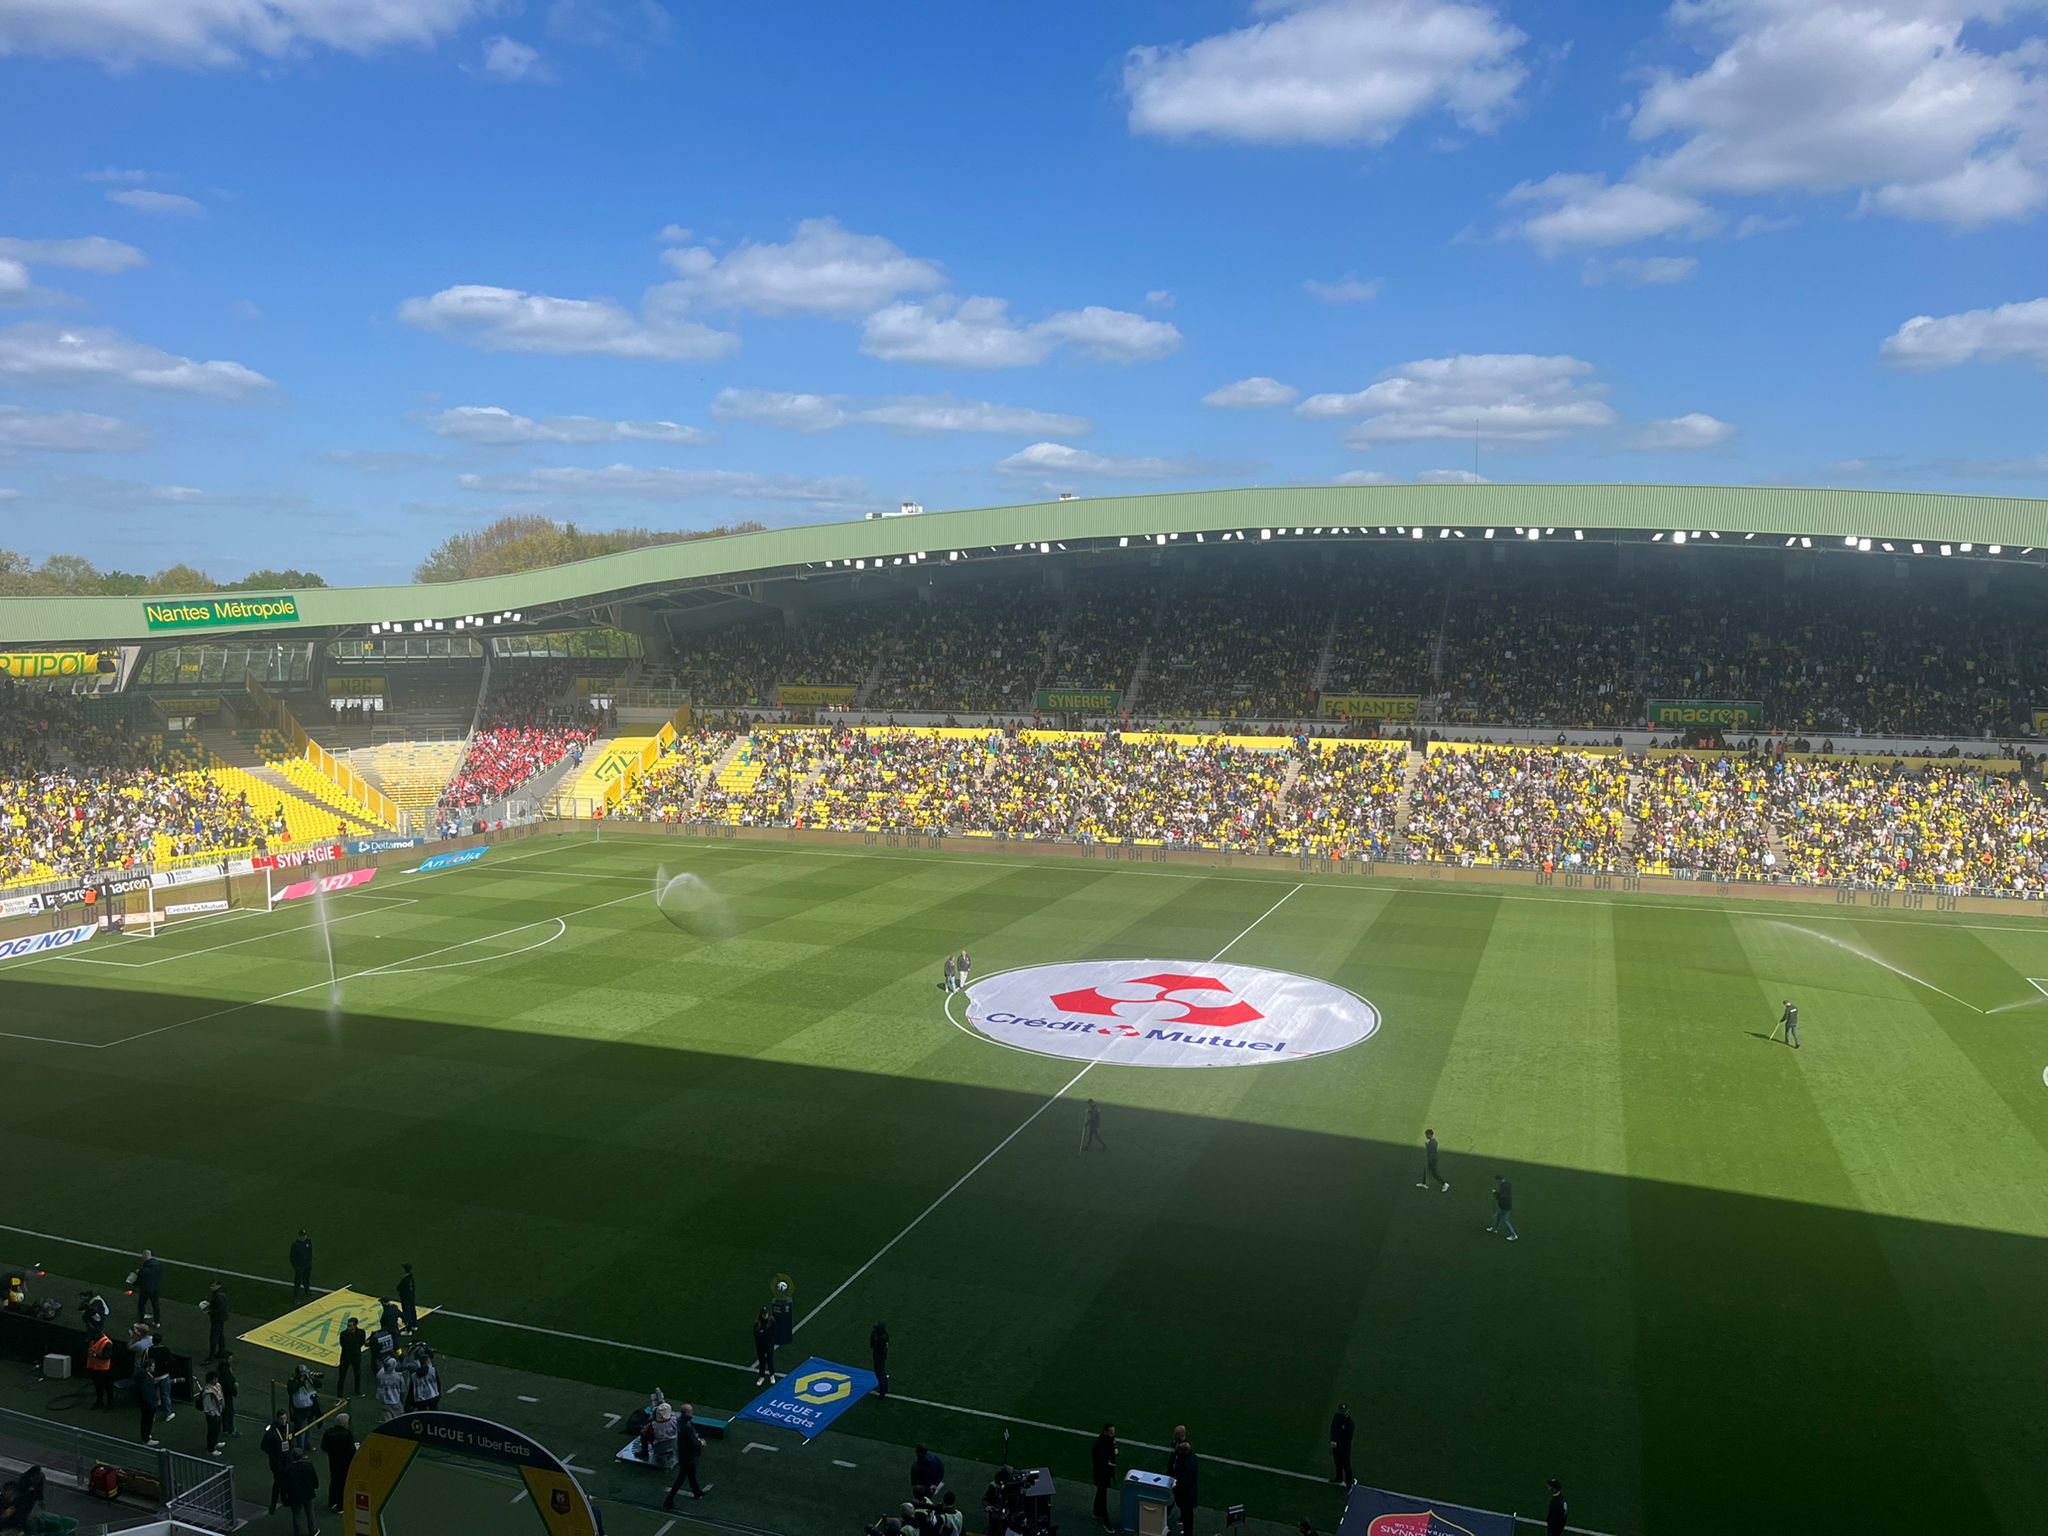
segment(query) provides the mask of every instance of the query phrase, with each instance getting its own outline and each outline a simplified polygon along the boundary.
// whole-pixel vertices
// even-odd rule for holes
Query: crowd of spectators
[[[575,695],[573,666],[566,663],[509,664],[495,680],[483,707],[481,721],[438,803],[444,811],[468,811],[500,798],[567,757],[579,762],[605,713]]]
[[[1642,715],[1641,699],[1632,683],[1640,637],[1640,610],[1634,598],[1607,585],[1551,580],[1499,588],[1477,587],[1455,594],[1444,634],[1444,668],[1436,686],[1447,719],[1583,728],[1635,725]]]
[[[242,793],[231,794],[214,779],[201,773],[169,773],[153,767],[90,768],[66,767],[0,777],[0,884],[129,868],[159,856],[259,846],[269,830]]]
[[[1274,582],[1260,572],[1216,572],[1214,579],[1180,589],[1162,605],[1150,645],[1150,660],[1136,705],[1147,713],[1223,719],[1303,719],[1315,713],[1314,679],[1331,615],[1331,590],[1327,579],[1305,573],[1288,582]]]
[[[620,814],[647,820],[673,822],[695,819],[693,812],[707,774],[728,752],[737,736],[730,730],[716,729],[679,735],[670,742],[660,758],[641,775],[622,797]]]
[[[1050,610],[1043,605],[1008,603],[986,593],[980,600],[916,605],[888,641],[880,683],[868,703],[870,708],[954,714],[992,710],[1029,712],[1045,661]]]
[[[1771,807],[1792,878],[1802,882],[1859,884],[1890,888],[1936,885],[1966,885],[2029,898],[2048,895],[2048,801],[2017,780],[1948,764],[1919,767],[1873,763],[1786,759],[1778,766]]]
[[[1623,836],[1628,778],[1623,758],[1555,750],[1478,747],[1463,751],[1440,751],[1427,757],[1415,775],[1406,834],[1410,857],[1463,865],[1517,865],[1600,872],[1624,867]]]
[[[1718,755],[1658,757],[1645,761],[1628,806],[1634,822],[1633,851],[1641,872],[1727,879],[1762,880],[1776,875],[1777,858],[1770,841],[1773,784],[1783,760],[1754,755]]]
[[[1373,745],[1335,743],[1325,747],[1301,746],[1295,778],[1283,795],[1267,802],[1259,828],[1259,841],[1273,851],[1341,858],[1384,858],[1391,854],[1407,760],[1401,744]]]

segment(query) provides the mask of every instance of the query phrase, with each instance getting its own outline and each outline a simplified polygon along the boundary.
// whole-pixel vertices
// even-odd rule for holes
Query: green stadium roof
[[[1404,486],[1263,488],[1088,498],[787,528],[645,548],[514,575],[426,585],[317,589],[296,592],[297,620],[285,623],[245,620],[151,628],[144,607],[175,600],[137,597],[0,598],[0,645],[57,646],[210,637],[359,632],[371,625],[519,612],[525,628],[584,624],[615,605],[662,601],[664,595],[790,578],[832,562],[891,560],[917,553],[944,561],[949,551],[1008,555],[1018,543],[1100,548],[1104,541],[1240,529],[1342,527],[1375,537],[1380,526],[1583,530],[1587,537],[1649,537],[1658,532],[1710,530],[1726,537],[1811,538],[1817,546],[1860,537],[1899,544],[1999,546],[2006,558],[2048,553],[2048,500],[1859,490],[1699,486],[1561,485]],[[245,601],[270,594],[220,594]]]

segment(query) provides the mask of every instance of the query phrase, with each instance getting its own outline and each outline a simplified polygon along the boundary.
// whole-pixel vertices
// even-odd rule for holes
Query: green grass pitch
[[[869,1326],[890,1321],[898,1390],[943,1403],[1154,1442],[1185,1421],[1211,1459],[1204,1502],[1228,1502],[1233,1472],[1214,1458],[1325,1474],[1324,1425],[1337,1398],[1351,1401],[1365,1480],[1494,1508],[1533,1508],[1543,1477],[1565,1477],[1578,1520],[1616,1533],[1903,1529],[1908,1507],[1964,1530],[2038,1530],[2048,1443],[2048,995],[2048,927],[2036,909],[1979,918],[1341,880],[1040,861],[606,835],[507,844],[475,867],[409,878],[394,870],[332,904],[342,1009],[330,1011],[324,957],[304,903],[0,967],[7,1223],[276,1275],[299,1225],[316,1231],[321,1283],[384,1287],[411,1258],[428,1303],[735,1362],[771,1275],[796,1277],[804,1351],[863,1364]],[[1146,956],[1264,966],[1335,981],[1382,1010],[1379,1033],[1342,1054],[1252,1070],[1094,1069],[1077,1092],[1102,1102],[1111,1153],[1080,1156],[1072,1062],[999,1048],[948,1023],[935,985],[941,954],[966,943],[981,974],[1020,964]],[[647,1363],[600,1348],[450,1320],[443,1342],[466,1357],[645,1388]],[[730,903],[735,933],[711,944],[668,926],[650,896],[655,866],[695,871]],[[843,1423],[866,1434],[951,1444],[989,1431],[949,1412],[859,1406]],[[750,1394],[733,1371],[669,1365],[668,1389],[729,1410]],[[1483,1234],[1493,1173],[1515,1177],[1520,1244]],[[1438,1129],[1450,1195],[1417,1191],[1423,1126]],[[1785,995],[1802,1004],[1803,1050],[1765,1042]],[[1065,1442],[1065,1472],[1085,1477],[1085,1440]]]

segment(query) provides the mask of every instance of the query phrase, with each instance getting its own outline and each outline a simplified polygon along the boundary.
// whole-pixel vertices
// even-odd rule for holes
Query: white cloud
[[[1968,228],[2026,218],[2048,205],[2048,51],[2039,37],[2023,38],[2002,51],[1989,39],[2014,20],[2012,0],[1687,0],[1668,11],[1674,34],[1696,45],[1704,60],[1694,72],[1656,69],[1629,114],[1629,131],[1647,152],[1611,187],[1598,177],[1551,177],[1557,206],[1518,227],[1545,250],[1708,232],[1716,223],[1707,198],[1855,195],[1857,210]],[[1754,214],[1737,226],[1738,234],[1754,233],[1778,219]]]
[[[2048,297],[1938,317],[1920,315],[1905,322],[1879,349],[1883,360],[1896,367],[1923,370],[1951,368],[1970,361],[1992,362],[2019,359],[2048,369]]]
[[[1153,308],[1164,310],[1173,308],[1177,303],[1177,296],[1169,290],[1157,289],[1148,291],[1145,297],[1148,305]]]
[[[1298,389],[1266,376],[1252,376],[1221,387],[1202,397],[1202,404],[1221,409],[1264,409],[1292,403],[1298,396]]]
[[[1334,305],[1358,304],[1370,301],[1378,296],[1383,286],[1381,279],[1361,280],[1349,275],[1332,283],[1309,278],[1302,283],[1303,290],[1321,302]]]
[[[661,301],[659,288],[650,294],[645,316],[636,316],[612,299],[567,299],[484,285],[457,285],[428,296],[406,299],[397,312],[403,322],[488,350],[675,361],[706,361],[727,355],[739,346],[738,336],[694,322]]]
[[[1605,261],[1589,258],[1582,271],[1582,281],[1589,286],[1597,286],[1612,280],[1632,286],[1650,286],[1669,285],[1687,281],[1698,272],[1698,260],[1692,257],[1657,256],[1653,257],[1623,257]]]
[[[473,0],[186,0],[11,0],[0,7],[0,55],[83,56],[119,69],[145,62],[222,67],[254,57],[278,59],[322,47],[363,55],[394,45],[428,46],[467,21],[479,8]]]
[[[10,487],[0,487],[0,501],[9,501],[19,499],[23,494],[18,488]]]
[[[126,243],[100,236],[47,240],[0,238],[0,256],[36,266],[50,266],[104,274],[113,274],[144,266],[147,260],[141,251]]]
[[[1172,324],[1098,306],[1060,312],[1032,326],[1018,325],[1009,318],[1006,300],[988,297],[956,298],[940,295],[924,302],[896,302],[867,317],[861,351],[884,360],[954,367],[992,368],[1029,366],[1044,361],[1060,344],[1073,344],[1089,357],[1126,363],[1160,357],[1180,346],[1181,334]]]
[[[852,233],[830,217],[803,220],[787,243],[745,243],[721,257],[705,246],[684,246],[665,251],[662,258],[678,275],[671,288],[706,307],[739,309],[768,314],[806,314],[851,317],[866,314],[902,294],[932,292],[944,287],[945,275],[937,263],[909,255],[883,236]],[[688,232],[671,225],[662,238],[688,239]]]
[[[194,199],[183,195],[142,188],[127,187],[110,190],[105,194],[107,201],[147,214],[186,217],[196,216],[203,212],[203,206]]]
[[[1605,387],[1590,381],[1591,365],[1570,356],[1484,354],[1412,361],[1386,371],[1375,384],[1355,393],[1313,395],[1296,408],[1307,419],[1367,418],[1343,434],[1347,445],[1364,449],[1381,443],[1444,440],[1537,443],[1611,426],[1618,418],[1605,401]]]
[[[1197,460],[1175,460],[1153,457],[1103,455],[1044,440],[1001,460],[994,466],[999,473],[1041,473],[1080,478],[1153,479],[1181,478],[1208,473],[1211,467]]]
[[[1256,8],[1265,17],[1246,27],[1185,44],[1137,48],[1127,58],[1124,74],[1131,131],[1170,137],[1204,136],[1264,144],[1381,144],[1415,118],[1441,109],[1470,130],[1488,130],[1510,103],[1526,72],[1514,55],[1525,37],[1489,6],[1440,0],[1267,0]]]
[[[1638,429],[1627,446],[1636,451],[1649,452],[1692,451],[1714,448],[1726,444],[1736,436],[1737,430],[1733,425],[1703,413],[1694,412],[1674,418],[1647,422]]]
[[[1126,363],[1160,358],[1178,349],[1183,336],[1172,324],[1101,306],[1088,306],[1081,309],[1057,313],[1033,328],[1041,333],[1079,348],[1084,354],[1101,360]]]
[[[1345,486],[1368,486],[1390,484],[1392,477],[1382,471],[1370,470],[1349,470],[1334,477],[1333,484]]]
[[[1690,194],[1629,182],[1611,184],[1598,175],[1559,173],[1538,182],[1524,183],[1511,190],[1502,201],[1510,205],[1547,204],[1545,210],[1522,220],[1512,228],[1548,255],[1569,247],[1596,247],[1626,244],[1653,237],[1699,235],[1712,231],[1720,221],[1714,210]]]
[[[66,411],[46,412],[0,403],[0,450],[75,452],[130,451],[148,446],[149,434],[145,429],[115,418],[87,412]]]
[[[585,416],[553,417],[537,420],[497,407],[464,406],[447,409],[428,419],[428,428],[437,434],[491,447],[533,443],[588,445],[638,441],[690,446],[714,441],[713,435],[705,430],[668,421],[615,421]]]
[[[0,375],[46,382],[113,382],[175,392],[222,397],[241,397],[269,387],[272,381],[241,364],[225,361],[199,361],[170,354],[106,328],[68,328],[35,321],[0,331]]]
[[[856,425],[876,425],[905,436],[966,433],[1026,436],[1047,433],[1075,435],[1093,430],[1086,418],[943,395],[890,397],[861,404],[842,396],[726,388],[713,399],[712,412],[719,420],[736,420],[807,433],[823,432]]]
[[[502,494],[565,493],[660,501],[679,501],[724,495],[743,500],[784,501],[851,505],[865,502],[870,497],[864,481],[854,477],[813,478],[726,470],[687,470],[617,464],[602,468],[545,468],[519,473],[461,476],[458,483],[466,491]]]
[[[1415,477],[1415,483],[1425,485],[1480,485],[1493,483],[1486,477],[1467,469],[1432,469],[1419,472]]]
[[[24,263],[8,258],[0,258],[0,304],[19,301],[28,297],[33,291],[28,268]]]
[[[509,83],[547,78],[547,69],[537,49],[507,35],[500,34],[487,39],[483,45],[481,69],[484,73],[494,79]]]

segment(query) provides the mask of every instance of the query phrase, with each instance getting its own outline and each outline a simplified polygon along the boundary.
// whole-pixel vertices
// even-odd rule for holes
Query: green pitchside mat
[[[897,1399],[858,1403],[828,1436],[991,1459],[996,1423],[1013,1422],[1069,1486],[1086,1485],[1088,1435],[1113,1418],[1128,1442],[1162,1444],[1184,1423],[1205,1459],[1202,1500],[1335,1523],[1325,1429],[1338,1399],[1352,1405],[1359,1477],[1484,1508],[1534,1510],[1549,1475],[1565,1479],[1578,1523],[1622,1534],[1901,1530],[1908,1508],[1960,1530],[2037,1530],[2048,1443],[2048,991],[2048,923],[2035,908],[1979,917],[1368,881],[774,844],[698,843],[605,830],[504,845],[475,866],[378,880],[329,901],[334,976],[309,902],[0,964],[0,1042],[8,1171],[0,1243],[96,1276],[121,1262],[32,1232],[280,1279],[297,1228],[315,1232],[317,1284],[378,1288],[415,1262],[434,1340],[459,1358],[604,1386],[627,1408],[653,1383],[723,1415],[751,1397],[749,1324],[777,1274],[792,1277],[802,1356],[866,1365],[869,1329],[888,1321]],[[722,919],[692,932],[655,906],[656,872],[693,874]],[[1494,1175],[1512,1178],[1518,1243],[1487,1232]],[[1423,1128],[1435,1127],[1450,1192],[1421,1189]],[[236,1311],[281,1315],[290,1297],[242,1280]],[[1768,1039],[1786,997],[1800,1004],[1801,1050]],[[968,948],[968,991],[942,990],[941,959]],[[721,1517],[775,1524],[735,1486]],[[170,1295],[196,1301],[206,1273],[177,1267]],[[1089,1098],[1107,1148],[1080,1149]]]

